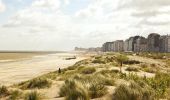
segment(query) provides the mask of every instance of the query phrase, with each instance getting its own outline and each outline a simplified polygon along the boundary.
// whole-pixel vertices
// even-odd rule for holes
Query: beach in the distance
[[[34,54],[30,53],[26,54],[20,53],[0,53],[1,58],[0,63],[0,85],[10,85],[24,81],[31,79],[40,75],[42,75],[49,72],[58,70],[60,68],[65,68],[76,63],[76,62],[86,58],[80,54],[76,53],[58,53]],[[78,58],[70,60],[65,60],[65,58],[72,57],[75,56]],[[14,59],[8,59],[7,57],[3,59],[2,57],[3,57],[10,55],[10,58],[12,54]],[[18,60],[17,58],[18,56]]]

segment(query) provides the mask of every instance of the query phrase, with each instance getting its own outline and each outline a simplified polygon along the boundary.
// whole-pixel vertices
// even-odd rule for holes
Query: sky
[[[0,50],[73,50],[75,46],[88,48],[89,47],[100,47],[104,42],[118,40],[122,39],[124,40],[131,36],[137,35],[146,36],[150,33],[158,33],[162,35],[170,34],[170,0],[0,0]]]

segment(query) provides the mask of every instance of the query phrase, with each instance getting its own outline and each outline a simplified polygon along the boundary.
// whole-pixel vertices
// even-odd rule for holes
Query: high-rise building
[[[124,51],[127,52],[128,52],[129,44],[129,39],[126,39],[124,42]]]
[[[159,52],[159,44],[160,46],[159,41],[160,35],[156,33],[152,33],[148,36],[147,41],[148,39],[147,44],[147,48],[149,52]]]
[[[115,46],[114,44],[114,51],[116,52],[120,52],[124,51],[124,41],[122,40],[118,40],[114,42]]]
[[[135,37],[131,37],[125,41],[124,46],[124,51],[129,52],[133,52],[135,50],[136,46],[137,39],[141,36],[133,36]]]
[[[103,52],[108,52],[113,51],[113,42],[107,42],[103,44],[102,49]]]
[[[142,52],[147,51],[147,39],[141,36],[142,37],[139,37],[136,41],[134,48],[134,52]]]
[[[161,36],[159,40],[159,51],[162,52],[170,52],[170,36],[166,35],[162,36]]]

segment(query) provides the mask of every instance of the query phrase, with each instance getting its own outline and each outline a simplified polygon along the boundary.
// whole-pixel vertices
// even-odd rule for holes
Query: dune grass
[[[6,86],[0,86],[0,98],[6,96],[10,95],[9,94],[9,92]]]
[[[45,88],[49,88],[51,85],[52,84],[51,81],[47,80],[49,79],[43,78],[37,78],[30,80],[26,82],[20,84],[18,85],[22,88],[20,89],[32,89],[39,88],[37,89]]]
[[[135,67],[130,67],[126,68],[126,71],[131,71],[138,72],[139,70],[139,68]]]
[[[59,95],[62,97],[63,96],[65,96],[65,99],[68,100],[89,100],[89,97],[88,92],[84,86],[84,85],[74,80],[66,80],[65,83],[60,89]]]
[[[91,74],[95,72],[97,70],[93,67],[86,67],[82,69],[81,68],[81,73],[84,74]]]
[[[138,84],[134,82],[130,82],[130,85],[122,84],[116,88],[115,93],[113,95],[113,100],[154,100],[154,94],[155,94],[153,90],[147,86],[144,86],[142,87]]]
[[[108,93],[106,86],[100,83],[96,82],[92,81],[94,82],[91,82],[89,88],[88,87],[89,94],[92,99],[94,98],[98,98],[103,96]]]
[[[19,100],[22,96],[22,92],[18,90],[15,90],[11,92],[10,95],[9,100]]]
[[[32,92],[27,92],[29,93],[25,94],[25,96],[24,100],[42,100],[43,98],[41,94],[36,91],[30,91]]]

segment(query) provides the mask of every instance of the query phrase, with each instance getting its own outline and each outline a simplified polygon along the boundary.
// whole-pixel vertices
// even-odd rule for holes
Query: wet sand
[[[43,74],[53,71],[58,70],[58,68],[65,68],[71,65],[72,65],[78,61],[85,59],[85,57],[80,56],[73,53],[56,53],[54,54],[50,54],[34,56],[35,57],[25,59],[5,61],[1,60],[0,63],[0,85],[10,85],[24,81],[28,80]],[[65,58],[74,56],[75,54],[77,57],[77,59],[69,60],[65,60]]]

